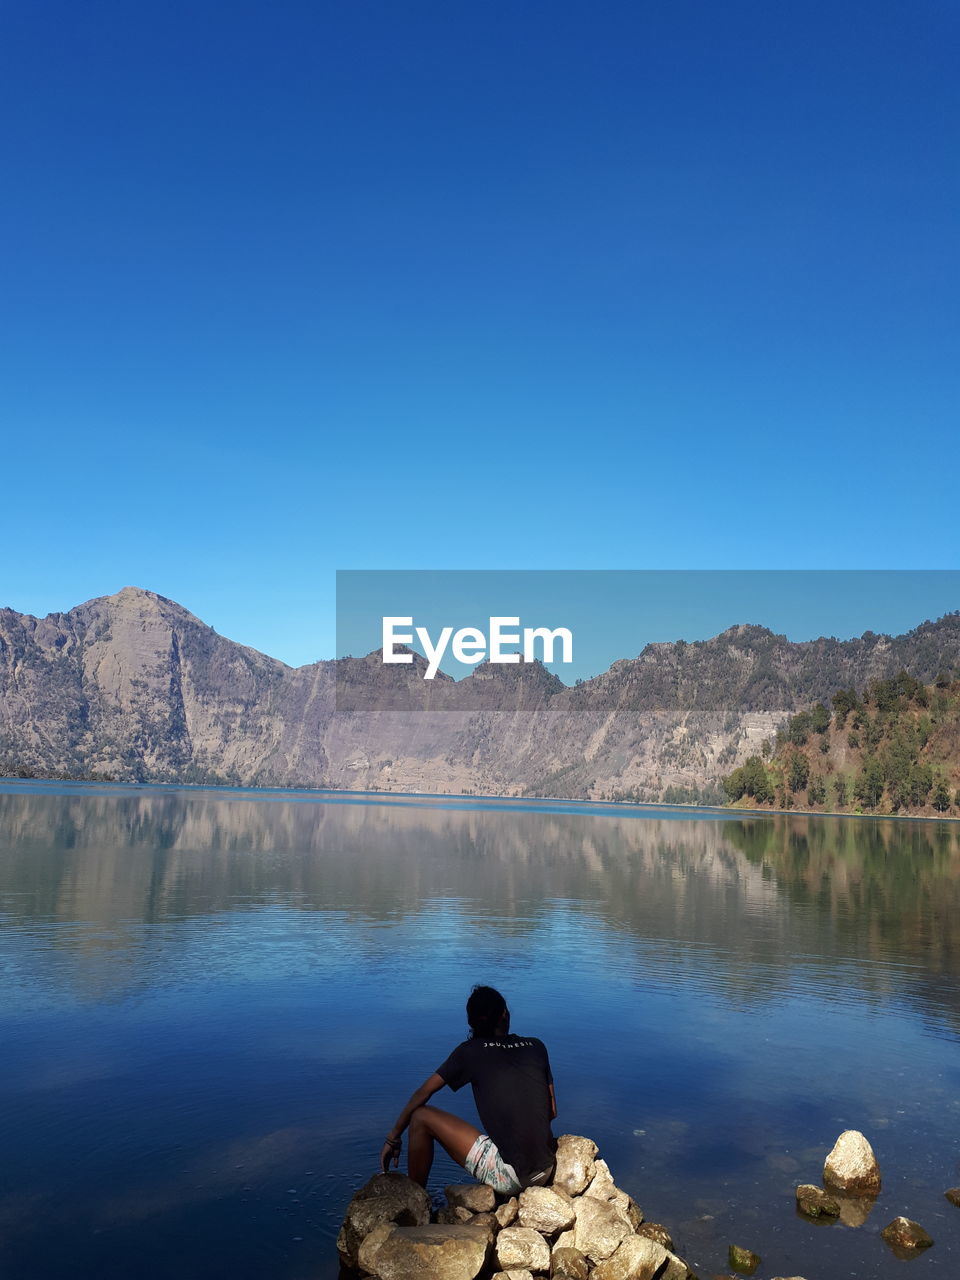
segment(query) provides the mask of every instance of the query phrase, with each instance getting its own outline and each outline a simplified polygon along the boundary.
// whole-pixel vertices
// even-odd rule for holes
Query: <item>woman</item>
[[[526,1186],[548,1184],[553,1176],[556,1144],[550,1126],[557,1113],[553,1082],[547,1051],[540,1039],[511,1035],[509,1010],[502,995],[490,986],[475,986],[465,1006],[471,1033],[409,1099],[384,1143],[381,1153],[381,1168],[398,1167],[402,1134],[409,1124],[408,1173],[413,1180],[425,1186],[432,1165],[434,1141],[438,1141],[448,1154],[478,1180],[505,1195],[514,1195]],[[484,1132],[457,1116],[425,1104],[445,1084],[455,1091],[470,1082]]]

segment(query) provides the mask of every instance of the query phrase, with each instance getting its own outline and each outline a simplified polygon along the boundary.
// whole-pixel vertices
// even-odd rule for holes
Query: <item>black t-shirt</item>
[[[459,1045],[436,1071],[454,1092],[468,1083],[472,1085],[477,1110],[485,1132],[494,1141],[504,1160],[513,1166],[521,1181],[551,1167],[554,1161],[555,1143],[551,1130],[549,1086],[553,1080],[546,1048],[539,1039],[510,1034],[505,1036],[473,1037]]]

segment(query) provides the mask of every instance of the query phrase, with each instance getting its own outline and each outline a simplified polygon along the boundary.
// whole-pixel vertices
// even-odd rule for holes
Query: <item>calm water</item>
[[[649,1218],[667,1223],[683,1256],[705,1274],[726,1269],[726,1244],[734,1240],[763,1254],[762,1275],[883,1278],[902,1268],[876,1234],[898,1212],[920,1220],[938,1243],[910,1265],[912,1274],[960,1275],[960,1214],[941,1194],[960,1181],[960,832],[949,824],[786,817],[743,818],[572,805],[24,783],[0,785],[0,1046],[0,1271],[10,1279],[210,1277],[322,1280],[337,1273],[333,1239],[349,1193],[373,1172],[381,1139],[405,1099],[464,1035],[463,1000],[475,981],[504,989],[517,1031],[541,1036],[551,1049],[560,1113],[555,1131],[589,1133]],[[819,1179],[825,1152],[844,1127],[863,1128],[879,1154],[885,1190],[863,1227],[817,1226],[795,1216],[795,1184]],[[434,1101],[472,1117],[469,1089]],[[433,1167],[436,1188],[458,1176],[445,1157]]]

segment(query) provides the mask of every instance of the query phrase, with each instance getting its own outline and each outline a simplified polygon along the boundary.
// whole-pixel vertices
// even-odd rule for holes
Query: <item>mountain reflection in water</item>
[[[517,1029],[544,1037],[558,1082],[559,1131],[588,1132],[647,1214],[671,1227],[680,1252],[705,1272],[723,1270],[730,1238],[762,1253],[765,1274],[886,1275],[899,1265],[875,1233],[898,1212],[920,1220],[938,1242],[921,1264],[950,1275],[960,1264],[960,1213],[941,1198],[957,1178],[960,891],[960,832],[954,824],[726,814],[437,799],[29,784],[0,785],[0,959],[4,974],[0,1116],[5,1154],[0,1196],[0,1268],[40,1280],[65,1274],[320,1277],[337,1274],[332,1240],[348,1194],[373,1171],[380,1138],[406,1096],[464,1035],[463,1002],[473,982],[490,981],[506,990]],[[844,1126],[865,1130],[885,1172],[882,1199],[862,1229],[813,1226],[793,1214],[795,1183],[819,1180],[825,1152]],[[471,1117],[469,1090],[434,1101]],[[445,1158],[433,1170],[436,1187],[458,1176]]]

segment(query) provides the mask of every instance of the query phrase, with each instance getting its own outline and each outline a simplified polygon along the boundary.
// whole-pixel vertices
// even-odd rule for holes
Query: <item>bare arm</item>
[[[415,1110],[426,1103],[435,1093],[445,1085],[443,1078],[435,1072],[411,1095],[387,1136],[381,1154],[381,1166],[386,1173],[391,1160],[395,1169],[399,1164],[401,1135],[406,1129]]]
[[[557,1107],[554,1086],[551,1082],[548,1087],[549,1088],[550,1104],[551,1112],[550,1117],[551,1121],[557,1117]]]

